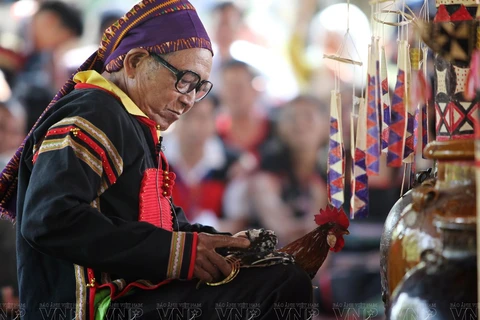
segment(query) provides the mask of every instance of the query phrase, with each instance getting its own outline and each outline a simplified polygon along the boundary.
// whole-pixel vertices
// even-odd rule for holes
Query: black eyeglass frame
[[[163,66],[174,74],[176,78],[175,88],[178,92],[183,94],[187,94],[194,90],[199,93],[199,89],[206,83],[210,83],[210,88],[205,94],[205,95],[198,99],[195,99],[195,102],[201,101],[202,99],[206,97],[213,87],[213,85],[210,81],[206,80],[202,80],[199,74],[191,70],[180,70],[176,68],[160,56],[158,54],[150,52],[150,55],[156,60],[163,65]],[[178,84],[182,78],[186,73],[191,73],[195,75],[198,79],[198,83],[193,87],[184,92],[178,88]]]

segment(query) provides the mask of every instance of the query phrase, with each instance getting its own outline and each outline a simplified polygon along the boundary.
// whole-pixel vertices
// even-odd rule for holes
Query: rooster
[[[345,242],[343,236],[348,234],[349,221],[343,209],[337,209],[329,205],[326,210],[320,210],[319,214],[315,216],[315,221],[318,227],[314,230],[302,237],[285,246],[277,251],[287,253],[293,256],[296,264],[306,271],[309,276],[313,278],[326,259],[329,251],[339,252],[344,246]]]
[[[343,236],[348,234],[349,221],[343,209],[337,209],[329,205],[325,210],[320,210],[319,214],[315,215],[315,221],[318,226],[316,229],[280,249],[276,249],[277,239],[275,235],[272,231],[263,229],[253,229],[246,232],[247,238],[251,241],[251,245],[247,249],[228,248],[224,251],[220,250],[219,253],[226,256],[226,259],[232,264],[233,270],[231,275],[219,283],[206,283],[209,285],[217,285],[226,283],[234,279],[241,268],[262,267],[278,264],[296,263],[300,267],[313,279],[327,257],[329,251],[339,252],[343,247],[345,243]]]

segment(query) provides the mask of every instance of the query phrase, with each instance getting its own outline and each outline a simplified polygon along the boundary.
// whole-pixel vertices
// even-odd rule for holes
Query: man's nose
[[[195,89],[188,93],[182,94],[181,93],[179,100],[184,104],[186,109],[185,111],[187,111],[194,105],[195,101],[196,92]]]

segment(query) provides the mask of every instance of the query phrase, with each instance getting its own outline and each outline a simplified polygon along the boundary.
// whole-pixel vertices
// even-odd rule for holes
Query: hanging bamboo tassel
[[[327,180],[327,187],[329,203],[338,209],[343,205],[344,201],[345,171],[345,155],[342,129],[341,114],[341,94],[335,90],[332,90],[331,95],[330,118],[330,136],[328,161]]]
[[[352,143],[351,149],[352,163],[351,186],[351,203],[350,215],[352,219],[357,218],[365,218],[368,214],[368,204],[369,200],[368,185],[368,177],[366,169],[366,132],[367,112],[364,98],[359,98],[358,119],[356,127],[354,124],[354,120],[352,118],[352,135],[351,139]],[[354,137],[355,127],[357,132],[356,137]]]
[[[373,57],[375,65],[375,98],[377,107],[377,111],[379,128],[379,154],[383,147],[382,139],[383,125],[383,118],[382,93],[380,73],[380,55],[379,38],[376,38],[374,42],[375,46],[373,53]]]
[[[391,118],[389,137],[389,143],[387,157],[387,165],[393,167],[400,167],[402,164],[404,149],[406,129],[406,106],[405,102],[406,96],[406,81],[407,77],[406,73],[407,65],[407,45],[405,40],[400,40],[398,46],[398,69],[396,85],[392,99]]]
[[[381,104],[383,109],[382,138],[382,153],[388,153],[389,128],[391,121],[391,104],[390,99],[388,77],[387,68],[386,51],[384,46],[382,46],[381,61],[380,75],[381,83]]]
[[[367,108],[367,126],[366,155],[367,175],[378,175],[380,167],[380,136],[378,110],[378,106],[376,96],[376,78],[375,55],[375,44],[372,37],[372,43],[369,47],[368,72],[368,78],[367,99],[368,103]]]
[[[414,141],[415,115],[417,106],[413,104],[411,100],[412,89],[412,66],[410,54],[409,45],[407,44],[406,51],[407,55],[406,60],[406,77],[405,86],[406,98],[405,96],[404,101],[406,112],[406,128],[404,149],[403,160],[404,163],[414,163],[414,154],[415,150]],[[419,64],[418,60],[415,64]]]

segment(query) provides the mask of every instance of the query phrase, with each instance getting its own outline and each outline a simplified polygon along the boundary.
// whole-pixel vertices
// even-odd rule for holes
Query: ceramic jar
[[[478,314],[477,305],[477,269],[476,246],[476,221],[474,217],[440,216],[434,222],[441,236],[442,248],[441,254],[431,250],[424,251],[420,263],[408,272],[393,294],[393,300],[390,315],[390,320],[405,319],[431,319],[435,320],[454,319],[476,319]]]

